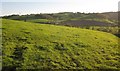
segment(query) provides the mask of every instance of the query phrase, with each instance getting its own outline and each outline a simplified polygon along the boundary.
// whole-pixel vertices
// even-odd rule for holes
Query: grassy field
[[[92,30],[95,30],[104,32],[111,33],[119,37],[120,37],[120,34],[118,32],[120,28],[118,26],[118,12],[112,12],[96,13],[85,13],[75,12],[77,13],[69,12],[61,12],[59,13],[43,13],[37,14],[17,15],[18,14],[14,15],[16,14],[5,16],[4,16],[1,18],[8,19],[22,21],[35,23],[44,24],[62,25],[67,26],[78,27],[82,28],[91,29],[92,26]]]
[[[102,32],[84,29],[71,27],[59,26],[45,24],[41,24],[26,22],[17,21],[4,19],[2,21],[3,25],[2,28],[3,32],[2,34],[3,38],[2,43],[3,41],[3,48],[2,46],[3,52],[3,68],[10,69],[14,68],[31,69],[48,69],[46,68],[55,69],[116,69],[120,68],[120,54],[118,51],[118,40],[119,38],[109,33]]]
[[[40,23],[44,23],[55,22],[53,20],[43,19],[34,19],[30,20],[27,20],[27,22]]]

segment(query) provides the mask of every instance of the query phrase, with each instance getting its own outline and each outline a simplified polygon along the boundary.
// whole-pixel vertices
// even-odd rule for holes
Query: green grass
[[[110,24],[110,23],[113,24],[115,23],[107,19],[98,19],[94,18],[92,19],[85,19],[88,20],[95,21],[102,22]]]
[[[42,22],[43,23],[54,22],[53,20],[43,19],[34,19],[30,20],[26,20],[29,22],[37,23],[41,23]]]
[[[120,28],[118,27],[103,27],[95,26],[91,26],[89,27],[82,27],[84,28],[94,30],[106,32],[114,34],[120,34],[118,33]]]
[[[4,19],[2,21],[3,25],[2,30],[3,28],[3,41],[3,67],[13,67],[25,69],[40,69],[44,68],[59,69],[103,69],[116,69],[120,68],[120,64],[119,60],[120,58],[120,54],[118,51],[118,38],[115,36],[109,33],[102,32],[84,29],[78,28],[69,27],[61,26],[50,25],[46,24],[41,24],[26,22],[17,21]]]
[[[117,24],[117,23],[115,23],[115,21],[112,20],[112,21],[107,19],[97,19],[97,18],[92,18],[92,19],[91,18],[85,19],[83,18],[83,19],[81,18],[81,19],[78,18],[78,19],[74,18],[69,20],[79,21],[78,20],[86,20],[86,21],[89,20],[89,21],[97,21],[97,22],[102,22],[107,24]],[[117,22],[117,21],[116,22]]]

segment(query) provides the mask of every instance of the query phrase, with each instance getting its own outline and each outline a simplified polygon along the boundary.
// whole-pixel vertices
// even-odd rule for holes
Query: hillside
[[[111,20],[118,20],[118,12],[106,12],[101,14],[107,17],[105,18],[107,18]]]
[[[92,20],[69,20],[64,22],[63,21],[62,25],[65,25],[79,27],[83,27],[88,26],[88,27],[92,26],[96,26],[105,27],[115,26],[115,24],[103,22]]]
[[[40,23],[48,23],[49,21],[49,24],[53,24],[54,21],[54,24],[61,24],[61,22],[65,22],[63,23],[66,24],[66,21],[72,20],[77,21],[83,20],[86,21],[84,20],[88,21],[89,20],[97,22],[102,22],[103,24],[101,26],[104,24],[105,26],[107,22],[107,24],[113,24],[113,27],[115,25],[119,25],[117,24],[118,22],[118,12],[112,12],[98,13],[84,13],[76,12],[78,13],[68,12],[62,12],[60,13],[43,14],[37,14],[23,15],[17,15],[3,16],[3,18],[8,19],[18,20],[27,21],[35,22]],[[96,26],[97,25],[93,25],[92,22],[89,24],[92,24],[92,26]],[[75,25],[74,24],[74,23],[73,22],[72,26],[77,26]],[[45,21],[43,21],[44,18]],[[42,18],[42,22],[41,20]],[[86,22],[85,24],[87,24]],[[40,20],[37,20],[38,19]]]
[[[48,24],[61,25],[73,27],[78,27],[82,28],[95,30],[105,32],[111,33],[119,37],[120,37],[120,34],[118,32],[120,28],[117,26],[119,25],[118,22],[118,12],[112,12],[96,13],[85,13],[75,12],[77,13],[69,12],[61,12],[59,13],[49,13],[51,14],[46,13],[42,14],[43,13],[38,14],[20,15],[14,15],[4,16],[1,18],[8,19],[17,20],[21,21],[30,22],[42,24]]]
[[[3,48],[2,46],[3,52],[3,70],[5,69],[10,71],[16,68],[29,69],[49,69],[47,68],[54,69],[116,69],[120,68],[120,54],[118,51],[118,38],[115,36],[109,33],[102,32],[84,29],[71,27],[62,26],[58,26],[46,24],[41,24],[26,22],[3,19],[2,22],[2,34],[3,38],[2,43],[3,41]]]

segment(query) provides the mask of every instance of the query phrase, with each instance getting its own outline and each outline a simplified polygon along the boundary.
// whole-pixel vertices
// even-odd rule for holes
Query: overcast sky
[[[50,13],[65,12],[88,12],[86,13],[91,12],[105,12],[118,11],[118,4],[119,0],[1,0],[0,5],[2,5],[2,10],[1,9],[0,7],[0,12],[2,11],[2,13],[0,14],[4,15],[17,14],[28,14],[35,13],[33,14],[38,13]]]

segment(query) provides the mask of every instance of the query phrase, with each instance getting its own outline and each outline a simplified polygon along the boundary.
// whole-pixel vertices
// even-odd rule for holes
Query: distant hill
[[[115,24],[104,22],[92,20],[69,20],[64,22],[60,25],[64,25],[78,27],[91,26],[103,26],[101,27],[105,26],[104,27],[117,26],[116,24]]]
[[[102,13],[102,15],[103,15],[107,18],[111,20],[118,20],[118,12],[105,12],[107,13]]]
[[[48,69],[74,69],[119,69],[120,67],[119,59],[120,59],[119,47],[118,40],[119,38],[109,33],[84,29],[71,27],[61,26],[52,25],[46,24],[40,24],[28,22],[19,21],[4,19],[2,21],[2,43],[3,41],[2,46],[2,62],[3,70],[6,71],[12,71],[16,68],[17,70],[22,69]]]
[[[117,35],[119,38],[120,36],[119,31],[118,16],[118,12],[113,12],[97,13],[85,13],[75,12],[77,13],[69,12],[62,12],[60,13],[43,14],[38,14],[22,15],[16,15],[4,16],[3,19],[9,19],[23,21],[27,22],[31,22],[41,24],[48,24],[61,25],[73,27],[77,27],[89,29],[100,31],[111,33]]]
[[[16,15],[4,16],[3,18],[7,19],[20,20],[27,21],[31,20],[42,19],[53,20],[52,22],[51,21],[48,22],[51,22],[51,23],[48,24],[53,24],[53,22],[54,20],[54,25],[55,24],[61,24],[61,22],[72,20],[83,20],[81,19],[86,20],[96,21],[96,23],[100,21],[100,22],[104,22],[103,23],[102,25],[108,23],[112,24],[110,23],[117,25],[118,19],[118,13],[117,12],[113,12],[99,13],[84,13],[76,12],[78,13],[66,12],[61,12],[63,13],[58,13],[44,14],[37,14],[23,15],[22,16]],[[47,23],[46,21],[44,22],[41,23]],[[40,23],[42,21],[38,22]],[[93,25],[93,23],[90,24]],[[104,23],[105,22],[107,23]]]

